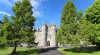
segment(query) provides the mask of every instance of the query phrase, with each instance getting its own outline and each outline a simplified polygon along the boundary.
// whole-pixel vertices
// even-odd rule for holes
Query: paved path
[[[64,55],[64,54],[58,51],[57,48],[58,47],[55,47],[51,48],[44,48],[41,50],[40,50],[38,55]]]

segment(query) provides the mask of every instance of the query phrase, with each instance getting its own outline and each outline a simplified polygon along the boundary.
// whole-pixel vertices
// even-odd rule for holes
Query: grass
[[[36,55],[39,50],[38,48],[17,48],[17,52],[18,54],[16,55]],[[6,48],[8,49],[0,50],[0,55],[8,55],[12,52],[13,48]]]
[[[78,52],[77,53],[76,48],[68,49],[63,48],[59,48],[58,50],[66,55],[100,55],[100,51],[95,49],[96,48],[81,48],[80,52]]]

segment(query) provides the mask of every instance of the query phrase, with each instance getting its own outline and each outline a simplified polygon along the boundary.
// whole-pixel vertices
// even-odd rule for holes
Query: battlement
[[[36,32],[41,32],[42,30],[42,29],[38,27],[37,29],[36,27]]]
[[[36,35],[35,42],[38,42],[38,46],[43,46],[41,47],[50,46],[54,46],[52,47],[56,46],[56,38],[55,40],[56,36],[56,26],[53,22],[51,25],[47,25],[45,22],[42,26],[42,28],[38,28],[40,27],[36,28],[35,37]]]
[[[47,26],[45,27],[49,30],[51,30],[52,25],[53,26],[57,26],[53,23],[50,25],[46,25],[48,24],[44,23],[43,26]],[[36,27],[36,32],[42,32],[42,28],[38,27],[37,29]]]

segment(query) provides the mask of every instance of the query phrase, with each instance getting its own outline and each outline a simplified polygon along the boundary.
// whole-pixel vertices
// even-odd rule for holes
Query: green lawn
[[[17,52],[18,54],[16,55],[36,55],[39,50],[38,48],[17,48]],[[5,50],[0,50],[0,55],[7,55],[11,53],[13,49],[14,48],[8,48]]]
[[[67,55],[100,55],[100,51],[99,51],[89,48],[91,50],[84,49],[86,50],[82,49],[80,50],[83,50],[79,53],[74,50],[70,49],[60,48],[58,50],[63,53]]]

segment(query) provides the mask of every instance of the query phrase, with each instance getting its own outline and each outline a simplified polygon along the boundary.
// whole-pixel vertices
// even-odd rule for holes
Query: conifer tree
[[[4,15],[2,25],[0,29],[0,40],[1,38],[0,42],[3,44],[0,44],[1,48],[3,49],[7,47],[7,44],[11,38],[10,38],[12,35],[12,28],[11,23],[8,19],[6,15]]]
[[[100,29],[99,30],[100,26],[100,0],[95,0],[93,4],[86,10],[85,17],[87,21],[92,23],[92,25],[93,23],[95,27],[94,28],[95,34],[94,32],[90,34],[92,35],[93,34],[95,35],[92,37],[91,38],[92,43],[98,45],[96,46],[100,46],[100,31],[99,33]]]
[[[13,31],[12,29],[13,34],[11,38],[13,39],[11,41],[13,42],[14,48],[11,54],[16,54],[16,51],[17,45],[23,42],[28,43],[29,39],[32,39],[32,37],[34,42],[34,36],[33,29],[35,18],[36,17],[32,16],[33,12],[32,13],[32,8],[33,8],[30,2],[30,0],[24,0],[20,1],[17,1],[12,9],[15,15],[13,16],[11,16],[11,21],[12,19],[11,23],[12,21],[12,27]]]
[[[86,10],[85,17],[87,20],[93,23],[99,24],[100,22],[100,10],[99,12],[100,8],[100,0],[95,0],[93,4]]]
[[[86,45],[91,44],[91,40],[93,40],[91,38],[93,37],[95,32],[94,33],[94,29],[95,25],[90,22],[89,22],[84,18],[83,17],[80,21],[79,25],[77,26],[79,26],[78,29],[78,33],[80,36],[81,40],[83,43],[83,45],[88,46]]]
[[[78,30],[77,32],[78,28],[78,21],[79,23],[81,16],[82,18],[82,11],[78,12],[76,12],[76,8],[73,3],[72,1],[67,1],[63,9],[61,18],[60,27],[58,29],[57,34],[57,38],[56,36],[57,41],[61,44],[70,44],[75,46],[79,45],[80,41],[79,35],[78,34]]]
[[[6,24],[8,24],[8,20],[6,14],[3,18],[3,22],[1,27],[0,28],[0,49],[2,49],[6,48],[7,41],[6,36],[8,36],[8,32],[6,30],[9,25]],[[4,24],[3,25],[3,23],[4,23]],[[6,25],[7,25],[7,26],[6,27]]]

